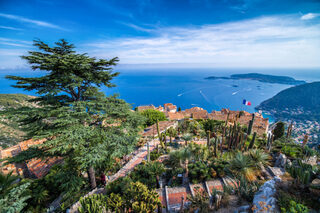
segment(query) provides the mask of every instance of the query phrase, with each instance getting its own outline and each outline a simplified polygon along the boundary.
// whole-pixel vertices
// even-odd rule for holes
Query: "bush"
[[[193,184],[194,183],[198,183],[206,180],[210,178],[211,177],[209,171],[210,173],[210,169],[206,163],[199,161],[196,162],[191,164],[190,163],[188,167],[189,169],[189,177]]]
[[[130,175],[131,179],[134,181],[138,181],[148,186],[149,189],[157,188],[157,176],[160,177],[163,173],[165,170],[163,164],[159,162],[149,162],[151,163],[147,163],[144,165],[138,165]]]

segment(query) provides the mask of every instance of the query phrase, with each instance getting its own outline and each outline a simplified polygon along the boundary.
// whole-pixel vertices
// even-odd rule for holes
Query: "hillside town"
[[[135,109],[139,112],[149,109],[157,110],[161,112],[164,112],[166,116],[169,121],[180,121],[186,119],[204,120],[208,119],[222,121],[226,122],[227,120],[227,125],[232,125],[235,121],[241,125],[248,127],[249,123],[252,118],[253,114],[245,111],[234,111],[227,109],[222,109],[221,111],[217,111],[213,110],[210,114],[206,110],[200,107],[194,107],[180,111],[177,110],[177,106],[171,103],[166,103],[162,106],[156,107],[152,105],[143,106],[139,106]],[[258,113],[254,113],[255,119],[254,118],[253,130],[260,136],[266,135],[268,132],[269,122],[269,118],[263,118],[262,114]]]

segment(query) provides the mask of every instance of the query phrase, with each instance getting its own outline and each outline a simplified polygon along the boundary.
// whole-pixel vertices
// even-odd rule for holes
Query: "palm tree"
[[[186,147],[180,151],[180,155],[179,156],[182,162],[183,161],[184,161],[185,171],[184,183],[186,183],[188,179],[188,175],[189,171],[188,168],[189,158],[190,160],[193,156],[192,153],[188,147]]]
[[[170,138],[170,145],[172,142],[172,137],[175,137],[177,133],[176,129],[172,127],[170,127],[167,131],[167,133]]]
[[[244,154],[240,152],[237,152],[232,160],[231,160],[229,164],[229,168],[235,176],[239,177],[243,176],[244,177],[249,181],[253,181],[256,180],[256,177],[254,169],[254,164],[249,156]]]
[[[187,133],[188,134],[184,134],[181,138],[185,141],[185,146],[189,145],[188,144],[188,141],[191,141],[193,137],[191,134]]]

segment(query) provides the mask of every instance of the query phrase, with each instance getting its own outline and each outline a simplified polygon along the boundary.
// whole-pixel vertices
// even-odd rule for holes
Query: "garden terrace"
[[[153,124],[153,125],[146,128],[145,128],[143,133],[142,134],[143,137],[155,137],[159,134],[157,132],[157,128],[156,124]],[[160,133],[164,132],[165,131],[171,127],[176,127],[177,123],[176,121],[160,121],[159,123],[159,127]]]

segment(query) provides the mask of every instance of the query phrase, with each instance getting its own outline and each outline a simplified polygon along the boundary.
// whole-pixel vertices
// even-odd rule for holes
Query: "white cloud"
[[[17,31],[21,31],[22,29],[14,27],[6,26],[1,26],[0,24],[0,28],[3,29],[13,30]]]
[[[301,15],[301,20],[308,20],[313,19],[319,16],[320,16],[320,13],[310,13],[306,14],[302,16]]]
[[[306,25],[300,21],[296,17],[286,16],[274,16],[272,17],[264,17],[241,21],[196,27],[178,27],[158,28],[152,31],[152,37],[136,38],[122,38],[111,40],[94,42],[84,45],[88,47],[85,51],[98,57],[108,58],[118,56],[120,59],[121,64],[140,64],[163,63],[176,63],[187,64],[191,63],[208,64],[214,64],[214,66],[227,67],[320,67],[320,24]]]
[[[49,23],[47,22],[36,20],[31,19],[19,16],[9,14],[1,13],[0,12],[0,17],[3,17],[9,19],[15,20],[21,22],[33,24],[38,26],[51,28],[58,29],[62,29],[61,27],[54,24]]]

